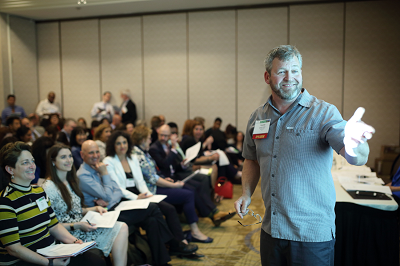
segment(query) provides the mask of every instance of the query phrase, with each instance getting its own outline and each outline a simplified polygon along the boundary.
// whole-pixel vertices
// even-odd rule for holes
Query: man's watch
[[[70,226],[70,230],[73,231],[75,230],[74,225],[74,224],[73,222]]]
[[[48,259],[49,261],[48,266],[53,266],[53,259]]]

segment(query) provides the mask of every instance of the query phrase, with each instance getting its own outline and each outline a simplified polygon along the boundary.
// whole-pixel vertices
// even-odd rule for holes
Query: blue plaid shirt
[[[332,148],[338,153],[343,147],[344,128],[346,123],[336,107],[316,98],[303,89],[303,93],[299,96],[286,113],[282,115],[273,105],[270,97],[268,101],[252,113],[248,122],[243,150],[243,157],[252,160],[257,160],[260,165],[262,195],[266,210],[262,226],[263,230],[275,238],[306,242],[320,242],[332,240],[335,235],[335,214],[334,210],[336,198],[334,185],[331,174],[332,160],[333,155]],[[254,140],[252,138],[255,122],[263,119],[271,119],[269,131],[267,138]]]

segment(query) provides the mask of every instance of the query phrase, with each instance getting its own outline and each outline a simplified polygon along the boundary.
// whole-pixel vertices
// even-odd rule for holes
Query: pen
[[[88,224],[92,226],[93,225],[89,222],[88,218],[87,220]]]

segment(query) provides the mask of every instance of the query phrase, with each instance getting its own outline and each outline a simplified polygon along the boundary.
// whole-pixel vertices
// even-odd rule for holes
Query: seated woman
[[[101,213],[108,212],[101,205],[85,209],[83,195],[79,188],[79,181],[76,175],[75,167],[73,165],[73,158],[69,147],[62,144],[56,144],[49,150],[47,158],[47,171],[48,175],[46,180],[42,186],[52,202],[52,207],[59,221],[75,237],[87,241],[96,241],[98,250],[99,248],[107,258],[112,250],[113,265],[125,266],[127,262],[128,232],[127,224],[117,221],[113,228],[97,228],[94,224],[90,224],[86,222],[80,222],[85,214],[89,211],[95,211]]]
[[[132,137],[133,145],[134,143],[133,153],[137,158],[139,160],[141,171],[148,188],[152,194],[158,194],[167,195],[167,197],[164,201],[173,205],[183,205],[183,211],[186,217],[186,219],[189,225],[192,236],[192,241],[196,242],[211,243],[213,239],[203,234],[197,225],[198,218],[196,212],[194,200],[194,195],[192,191],[181,188],[184,184],[182,181],[172,182],[165,179],[156,174],[155,164],[147,152],[149,148],[151,140],[151,129],[143,126],[138,126],[134,131]],[[161,212],[163,212],[163,207],[160,206]],[[132,142],[128,139],[128,143]]]
[[[234,213],[223,212],[218,210],[215,205],[211,200],[209,192],[209,181],[203,182],[194,180],[195,177],[185,183],[183,189],[172,189],[179,181],[175,182],[169,177],[164,178],[156,169],[156,164],[148,152],[149,147],[151,140],[151,130],[145,126],[137,126],[134,131],[131,137],[132,141],[135,146],[133,151],[139,160],[143,175],[150,190],[155,193],[165,194],[169,196],[164,200],[176,205],[179,198],[175,199],[177,190],[183,195],[185,189],[193,192],[195,196],[195,207],[198,211],[201,217],[208,217],[214,222],[215,226],[219,226],[223,222],[233,217]],[[184,205],[184,212],[191,228],[192,241],[203,242],[212,242],[211,238],[199,235],[197,231],[197,223],[197,219],[192,219],[197,217],[192,217],[193,205]]]
[[[208,137],[204,142],[202,140],[204,133],[204,127],[201,123],[196,121],[196,122],[192,124],[192,128],[190,132],[190,136],[188,136],[182,141],[180,145],[184,153],[186,150],[194,145],[200,141],[202,142],[202,147],[199,152],[198,156],[194,160],[194,164],[207,164],[220,159],[217,153],[207,156],[204,154],[203,149],[210,146],[213,141],[212,137]],[[234,180],[241,177],[241,172],[234,168],[232,164],[224,166],[218,166],[218,176],[225,176],[230,180]],[[213,185],[216,183],[213,179]]]
[[[107,147],[106,151],[107,155],[103,162],[107,165],[107,169],[110,176],[118,185],[122,191],[124,198],[134,200],[149,197],[153,195],[148,189],[146,183],[143,178],[139,163],[136,157],[131,155],[132,148],[132,144],[128,134],[122,131],[115,131],[110,137],[107,143]],[[182,242],[187,246],[187,241],[185,240],[176,210],[173,206],[164,201],[162,201],[157,204],[166,219],[167,224],[177,243]],[[194,205],[194,197],[192,192],[188,191],[181,191],[182,203],[186,201]],[[172,185],[178,188],[183,186],[183,181]]]
[[[93,139],[94,139],[99,148],[100,154],[100,161],[102,161],[106,156],[106,143],[108,139],[111,134],[111,126],[106,124],[100,124],[95,130]]]
[[[35,141],[32,146],[32,154],[35,160],[36,168],[35,174],[35,178],[32,182],[32,184],[37,184],[41,177],[43,181],[46,177],[46,160],[48,149],[52,147],[55,143],[52,139],[48,137],[42,136]]]
[[[83,160],[80,153],[81,151],[81,146],[83,143],[87,138],[87,134],[84,128],[78,126],[73,129],[71,133],[70,140],[71,151],[73,158],[75,169],[79,169],[80,165],[83,163]]]
[[[31,143],[32,137],[32,133],[31,129],[27,127],[24,125],[23,125],[17,129],[16,133],[16,137],[17,137],[19,141],[21,141],[30,145],[32,145],[32,141]]]
[[[22,142],[8,143],[0,151],[1,170],[6,174],[10,181],[8,185],[0,194],[0,210],[1,214],[0,225],[0,265],[69,265],[84,265],[90,263],[94,265],[105,265],[105,262],[99,257],[90,252],[86,252],[76,257],[57,259],[48,259],[36,253],[37,249],[44,248],[53,244],[55,239],[67,244],[77,243],[82,244],[83,242],[72,235],[59,223],[51,206],[51,203],[43,189],[41,187],[29,185],[35,176],[35,163],[30,151],[30,146]]]

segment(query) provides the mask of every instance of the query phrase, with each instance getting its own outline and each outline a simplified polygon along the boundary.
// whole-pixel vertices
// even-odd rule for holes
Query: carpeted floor
[[[244,227],[237,222],[240,218],[236,216],[224,223],[219,227],[214,227],[210,219],[206,218],[200,218],[199,222],[199,226],[203,233],[214,239],[213,243],[207,244],[197,243],[199,247],[198,253],[205,254],[204,258],[197,260],[193,260],[183,259],[173,256],[170,265],[199,265],[242,266],[246,266],[261,265],[259,251],[259,237],[261,225],[260,224]],[[264,207],[261,195],[260,183],[258,185],[252,198],[251,209],[263,217],[264,213]],[[219,210],[226,211],[234,210],[233,203],[241,194],[241,185],[234,185],[234,194],[233,199],[224,199],[218,206]],[[247,215],[242,222],[244,224],[251,224],[256,222],[254,217]],[[187,224],[182,224],[184,231],[189,229]]]

